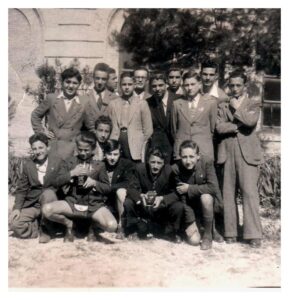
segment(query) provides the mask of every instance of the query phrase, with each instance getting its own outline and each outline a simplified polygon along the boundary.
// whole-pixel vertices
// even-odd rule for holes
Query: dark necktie
[[[99,97],[97,103],[97,107],[98,105],[99,110],[101,110],[103,102],[102,104],[102,96],[100,92],[98,95]]]

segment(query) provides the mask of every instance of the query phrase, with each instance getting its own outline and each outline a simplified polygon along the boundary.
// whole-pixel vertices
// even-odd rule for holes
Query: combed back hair
[[[118,148],[121,152],[121,145],[119,141],[113,139],[109,139],[105,144],[103,149],[104,153],[104,154],[109,153],[115,150],[118,150]]]
[[[109,116],[103,115],[102,115],[96,120],[95,125],[95,129],[97,129],[100,124],[102,124],[109,125],[110,127],[110,133],[112,130],[112,122]]]
[[[150,84],[152,84],[153,80],[162,80],[166,83],[167,78],[165,73],[163,72],[156,72],[152,74],[150,78]]]
[[[200,150],[199,151],[199,147],[196,142],[195,142],[191,140],[186,140],[182,142],[179,149],[179,154],[181,157],[182,150],[186,148],[190,148],[196,151],[196,154],[199,154]]]
[[[247,81],[247,77],[242,70],[236,69],[238,70],[236,70],[231,73],[230,72],[229,79],[229,80],[233,78],[242,78],[244,82],[244,85]]]
[[[169,75],[172,71],[176,71],[180,72],[181,77],[182,75],[182,69],[178,66],[172,66],[168,69],[167,74],[168,77]]]
[[[158,147],[154,147],[150,149],[148,155],[149,153],[148,158],[148,159],[152,156],[156,156],[164,160],[166,159],[167,155],[168,154],[163,151]]]
[[[61,80],[63,81],[68,78],[76,77],[79,83],[81,83],[82,79],[82,77],[80,73],[76,68],[72,67],[65,69],[61,74]]]
[[[109,75],[112,74],[116,74],[116,70],[113,68],[109,67],[108,69],[108,73]]]
[[[212,68],[216,70],[216,73],[218,73],[219,67],[218,69],[218,64],[213,61],[209,60],[205,60],[207,61],[202,62],[201,67],[201,72],[202,72],[204,68]]]
[[[46,135],[46,134],[39,132],[41,133],[36,133],[29,137],[29,143],[31,147],[32,145],[32,144],[38,141],[42,142],[43,143],[47,146],[48,146],[49,140],[47,136]]]
[[[183,82],[187,79],[194,78],[198,81],[200,82],[201,80],[201,76],[193,69],[191,69],[189,70],[183,74],[183,78],[182,76]]]
[[[93,148],[91,149],[95,149],[96,145],[96,136],[93,132],[87,131],[83,131],[79,133],[76,138],[76,143],[79,144],[79,142],[83,142],[88,144]]]
[[[109,74],[109,68],[110,68],[108,64],[104,63],[99,63],[95,65],[93,72],[94,75],[96,71],[100,71],[105,72],[108,74]]]
[[[120,82],[124,79],[122,78],[128,77],[133,79],[133,77],[134,77],[132,72],[126,71],[125,71],[121,73],[120,78]]]
[[[147,75],[148,78],[149,76],[149,71],[146,67],[142,66],[138,66],[140,67],[136,67],[133,72],[134,77],[135,76],[135,72],[138,71],[146,71]]]

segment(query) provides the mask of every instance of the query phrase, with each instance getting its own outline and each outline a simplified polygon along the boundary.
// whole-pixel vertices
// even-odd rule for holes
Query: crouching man
[[[55,180],[55,185],[60,186],[66,186],[67,192],[64,200],[44,205],[43,212],[46,218],[52,221],[63,224],[66,228],[66,233],[64,237],[64,242],[74,242],[74,235],[72,230],[73,226],[73,218],[88,218],[92,220],[92,224],[89,230],[87,241],[102,240],[96,233],[96,227],[106,231],[113,232],[117,230],[117,223],[114,217],[110,211],[105,205],[105,200],[106,196],[111,190],[108,177],[103,163],[93,160],[94,151],[96,146],[96,138],[94,133],[90,132],[82,132],[76,137],[77,156],[70,157],[63,163]]]
[[[32,157],[23,162],[23,170],[17,187],[14,207],[10,217],[10,228],[14,233],[15,236],[21,238],[38,238],[38,220],[41,214],[42,206],[46,203],[57,201],[56,190],[52,185],[53,180],[57,173],[58,167],[61,161],[60,158],[53,156],[49,153],[48,138],[44,133],[36,133],[29,138],[29,142],[32,150]],[[45,224],[43,217],[40,223],[40,232],[39,243],[49,242],[51,233]]]

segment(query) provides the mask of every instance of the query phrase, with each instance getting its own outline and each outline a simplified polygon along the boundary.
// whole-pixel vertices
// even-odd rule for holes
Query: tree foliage
[[[207,58],[214,58],[224,70],[226,64],[252,66],[256,69],[263,70],[268,73],[280,75],[280,9],[128,9],[125,13],[125,23],[121,32],[113,32],[113,38],[118,44],[121,51],[125,51],[132,54],[132,64],[145,64],[152,68],[164,68],[175,59],[180,64],[184,67],[191,66]]]

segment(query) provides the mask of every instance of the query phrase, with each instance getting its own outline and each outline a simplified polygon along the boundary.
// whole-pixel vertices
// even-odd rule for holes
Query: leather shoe
[[[95,242],[96,241],[96,237],[94,233],[95,232],[89,232],[87,236],[87,241],[90,242]]]
[[[212,240],[207,238],[204,238],[201,243],[200,249],[203,250],[208,250],[212,248]]]
[[[235,237],[227,237],[226,239],[225,237],[225,242],[228,244],[232,244],[237,242],[237,238]]]
[[[125,239],[125,236],[124,231],[122,227],[118,227],[116,237],[116,239],[123,240]]]
[[[249,242],[250,247],[255,248],[260,248],[261,246],[261,239],[251,239]]]
[[[178,244],[182,243],[182,239],[181,238],[178,234],[173,234],[175,235],[171,235],[169,239],[171,242]]]
[[[64,242],[74,242],[74,236],[72,230],[72,229],[67,228],[66,233],[64,237]]]
[[[223,243],[224,241],[224,239],[222,235],[216,230],[214,230],[213,233],[213,240],[218,243]]]

